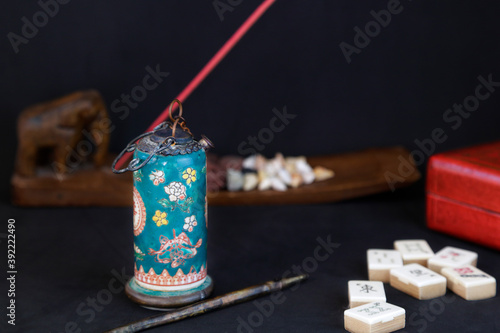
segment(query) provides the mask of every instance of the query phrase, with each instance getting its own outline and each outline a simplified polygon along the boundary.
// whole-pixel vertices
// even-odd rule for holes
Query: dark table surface
[[[311,279],[292,290],[287,290],[275,304],[269,296],[149,331],[158,332],[343,332],[343,313],[348,304],[347,280],[367,279],[366,252],[368,248],[392,248],[394,239],[426,239],[435,252],[448,245],[475,251],[479,254],[478,267],[499,279],[500,275],[499,255],[497,251],[429,230],[425,225],[424,190],[421,182],[410,188],[340,203],[301,206],[235,207],[209,207],[209,230],[208,271],[215,282],[215,296],[279,277],[289,270],[307,271]],[[159,313],[139,307],[126,297],[121,283],[133,274],[132,208],[17,208],[3,202],[2,209],[5,222],[1,230],[2,274],[6,275],[6,220],[14,217],[16,228],[16,327],[6,325],[6,315],[2,314],[1,331],[36,332],[100,332]],[[448,291],[445,297],[420,302],[386,284],[387,301],[407,309],[406,332],[500,332],[500,297],[479,301],[467,301]],[[315,251],[321,242],[332,243],[328,257]],[[6,292],[8,288],[3,277],[1,284],[2,311],[6,312]]]

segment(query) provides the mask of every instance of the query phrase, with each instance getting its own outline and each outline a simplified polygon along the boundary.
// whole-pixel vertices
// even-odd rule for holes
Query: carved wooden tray
[[[300,204],[333,202],[391,190],[386,178],[386,172],[391,172],[396,176],[400,177],[398,169],[401,163],[399,156],[407,159],[410,153],[401,147],[370,149],[358,152],[333,155],[309,157],[307,159],[312,167],[319,165],[335,170],[335,178],[303,186],[283,192],[273,191],[260,191],[256,190],[235,192],[222,191],[215,193],[208,193],[208,204],[213,205],[249,205]],[[112,160],[110,155],[107,166],[96,169],[91,166],[85,166],[79,171],[72,174],[65,175],[63,179],[58,179],[52,170],[40,170],[35,178],[24,178],[15,174],[12,179],[12,203],[22,206],[132,206],[132,173],[119,175],[113,174],[109,166]],[[404,181],[392,183],[395,188],[407,186],[418,180],[421,176],[415,166],[415,171],[408,176],[404,177]]]
[[[401,176],[398,169],[401,163],[399,155],[408,160],[410,153],[402,147],[392,147],[390,148],[375,148],[356,152],[332,155],[308,157],[307,160],[312,167],[320,165],[334,170],[336,176],[328,180],[303,186],[283,192],[273,191],[261,191],[255,190],[246,192],[242,191],[236,192],[223,191],[208,194],[208,201],[210,205],[248,205],[303,204],[333,202],[392,190],[386,178],[386,172],[392,172],[394,177],[401,177],[404,181],[392,183],[395,188],[406,187],[422,177],[412,161],[411,162],[415,171],[406,177]]]

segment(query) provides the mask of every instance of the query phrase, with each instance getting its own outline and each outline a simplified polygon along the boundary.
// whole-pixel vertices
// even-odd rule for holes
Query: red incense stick
[[[256,9],[237,30],[226,42],[221,48],[182,91],[176,98],[181,101],[184,102],[188,97],[208,75],[229,52],[245,34],[275,1],[276,0],[264,0],[262,4],[257,7]],[[166,120],[169,114],[167,107],[156,119],[149,127],[146,131],[151,131],[159,124]],[[128,158],[130,157],[132,153],[127,153],[116,163],[116,168],[120,169]],[[173,106],[172,111],[174,111],[178,106],[176,102]]]

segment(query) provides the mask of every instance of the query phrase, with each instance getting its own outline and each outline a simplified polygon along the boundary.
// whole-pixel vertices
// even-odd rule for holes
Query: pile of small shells
[[[320,166],[313,168],[307,163],[305,156],[293,157],[284,157],[281,153],[277,153],[273,159],[267,159],[261,155],[253,155],[243,159],[243,158],[235,156],[229,156],[221,158],[216,161],[213,157],[209,158],[209,171],[212,171],[212,177],[208,176],[209,188],[215,186],[214,182],[220,184],[224,183],[228,191],[250,191],[256,189],[263,191],[267,190],[286,191],[289,187],[296,188],[305,184],[310,184],[316,181],[322,181],[333,177],[335,173],[331,170]],[[219,177],[215,177],[214,168],[218,168]],[[225,177],[220,177],[220,173],[225,171]]]

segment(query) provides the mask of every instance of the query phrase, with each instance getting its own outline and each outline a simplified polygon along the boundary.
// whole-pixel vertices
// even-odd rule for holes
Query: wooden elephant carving
[[[101,166],[104,162],[108,151],[111,121],[108,116],[105,104],[100,94],[94,90],[79,91],[55,100],[30,106],[21,113],[18,119],[18,147],[16,161],[16,172],[20,175],[26,177],[34,176],[40,163],[49,163],[54,171],[59,174],[68,173],[77,169],[85,161],[91,158],[96,166]]]

